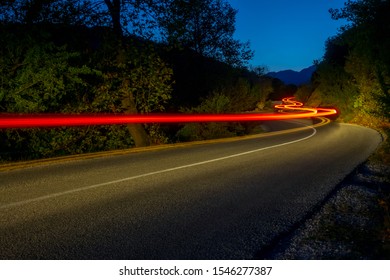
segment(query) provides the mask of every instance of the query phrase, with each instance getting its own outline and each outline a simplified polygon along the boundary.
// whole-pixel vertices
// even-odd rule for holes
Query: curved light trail
[[[293,97],[282,99],[283,103],[274,107],[280,111],[279,113],[244,113],[222,114],[136,114],[42,114],[0,114],[0,129],[11,128],[55,127],[70,126],[105,125],[131,124],[142,123],[179,123],[202,122],[241,122],[254,121],[277,120],[293,119],[328,116],[337,114],[336,109],[320,108],[311,108],[303,107],[303,103],[293,100]]]

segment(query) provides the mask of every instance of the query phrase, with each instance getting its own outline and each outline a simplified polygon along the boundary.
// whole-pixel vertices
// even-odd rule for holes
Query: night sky
[[[337,21],[333,20],[328,12],[329,8],[339,8],[343,7],[344,0],[231,0],[227,0],[234,8],[239,10],[236,19],[236,29],[235,38],[245,41],[250,41],[251,47],[255,52],[255,56],[251,64],[255,66],[266,66],[269,71],[277,71],[289,69],[299,71],[307,67],[312,65],[314,60],[319,59],[323,56],[325,43],[326,39],[337,34],[338,28],[346,23],[345,21]]]

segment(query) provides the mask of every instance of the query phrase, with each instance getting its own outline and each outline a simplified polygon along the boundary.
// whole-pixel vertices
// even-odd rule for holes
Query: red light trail
[[[291,97],[282,100],[284,104],[274,106],[284,113],[245,113],[223,114],[137,114],[44,114],[0,114],[0,129],[16,128],[51,127],[74,126],[101,125],[135,124],[138,123],[179,123],[202,122],[239,122],[256,121],[279,120],[329,116],[337,114],[336,109],[318,108],[305,108],[301,102],[295,101]]]

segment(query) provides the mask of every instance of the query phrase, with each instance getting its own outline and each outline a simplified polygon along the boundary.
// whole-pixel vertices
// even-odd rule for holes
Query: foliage
[[[242,76],[243,67],[253,55],[248,43],[241,43],[233,38],[236,11],[225,0],[144,0],[121,1],[117,0],[5,0],[0,3],[0,113],[29,113],[140,113],[147,114],[166,110],[177,111],[180,106],[187,106],[191,112],[238,112],[262,108],[272,89],[268,81],[258,78],[263,74],[259,68],[255,79]],[[13,129],[0,131],[0,161],[36,158],[131,147],[138,144],[137,134],[127,126],[92,126],[86,127],[43,129]],[[248,132],[249,128],[240,124],[206,124],[202,138],[236,135]],[[147,135],[154,144],[166,143],[174,140],[175,132],[158,125],[139,125]],[[233,83],[240,76],[244,77],[240,81]],[[156,43],[150,39],[161,40]]]
[[[294,96],[295,96],[297,100],[299,100],[304,103],[307,103],[313,93],[314,90],[312,85],[311,84],[307,84],[305,85],[301,85],[297,90]]]
[[[185,125],[178,133],[178,139],[181,141],[189,141],[209,139],[220,138],[225,137],[234,136],[234,132],[230,131],[231,124],[227,123],[191,123]],[[216,92],[210,97],[204,100],[198,107],[192,108],[191,113],[225,113],[231,101],[229,97],[221,93]]]
[[[65,47],[57,47],[52,44],[40,45],[34,44],[26,50],[24,56],[16,58],[16,61],[4,61],[8,58],[16,57],[9,53],[5,55],[1,65],[0,73],[4,74],[1,85],[0,92],[1,101],[0,108],[7,112],[21,112],[25,113],[40,112],[64,112],[77,110],[83,100],[87,99],[90,91],[86,82],[83,77],[90,75],[97,76],[101,74],[100,72],[92,69],[85,65],[81,66],[72,65],[72,61],[78,58],[79,54],[67,52]],[[10,78],[7,81],[4,76]]]
[[[272,86],[273,90],[270,94],[270,99],[273,100],[281,100],[286,97],[290,97],[294,95],[297,90],[297,86],[292,84],[286,85],[280,80],[276,78],[273,78],[272,81]]]
[[[256,85],[251,85],[245,80],[239,78],[236,83],[230,86],[225,87],[215,91],[198,106],[190,109],[183,109],[184,112],[189,113],[236,113],[243,112],[255,109],[259,96],[261,96],[260,88]],[[177,134],[179,141],[186,141],[210,139],[235,136],[250,133],[250,130],[253,129],[253,124],[229,123],[196,123],[186,124]]]
[[[107,19],[107,14],[101,8],[102,4],[100,1],[88,0],[2,0],[0,3],[0,22],[7,23],[21,23],[30,25],[40,23],[49,23],[69,25],[90,25],[98,23],[101,24]]]
[[[159,10],[158,17],[159,24],[161,28],[162,35],[166,42],[173,46],[181,46],[195,50],[199,54],[219,60],[234,66],[244,66],[253,57],[253,53],[249,47],[249,42],[243,43],[233,38],[235,30],[235,18],[237,10],[233,9],[227,1],[223,0],[192,0],[188,1],[182,0],[166,0],[157,6]]]
[[[165,111],[165,106],[171,97],[172,71],[162,59],[158,55],[151,45],[145,44],[138,45],[136,42],[132,41],[125,46],[124,65],[118,65],[115,60],[116,52],[110,53],[102,67],[104,82],[98,89],[100,98],[97,103],[101,104],[105,104],[104,100],[111,100],[112,105],[110,111],[119,112],[123,112],[127,110],[122,103],[125,94],[131,93],[134,97],[138,112],[145,113]],[[125,80],[128,83],[125,92],[122,87]]]
[[[125,66],[118,68],[110,57],[115,55],[109,43],[94,51],[88,48],[85,54],[85,46],[79,46],[80,51],[70,51],[66,45],[57,45],[53,30],[30,29],[17,25],[2,28],[0,66],[0,108],[1,112],[26,113],[91,113],[95,112],[120,113],[125,111],[122,105],[122,97],[119,86],[125,76],[130,82],[127,89],[135,95],[139,111],[146,113],[164,110],[164,104],[170,99],[170,84],[172,72],[151,48],[127,49]],[[133,140],[124,126],[108,126],[106,127],[97,127],[11,130],[1,131],[0,155],[1,159],[25,159],[129,147],[133,145]],[[161,142],[163,137],[156,127],[148,126],[155,142]],[[78,41],[80,34],[73,33],[74,39]],[[76,49],[74,43],[71,48]],[[72,43],[68,37],[68,43]]]
[[[388,16],[390,12],[390,2],[378,0],[361,0],[357,1],[347,1],[342,9],[331,9],[330,13],[334,19],[346,19],[350,21],[349,25],[343,27],[339,35],[328,40],[326,46],[326,52],[323,59],[320,63],[315,78],[315,89],[311,103],[315,97],[322,104],[331,104],[340,106],[341,116],[345,119],[374,127],[380,126],[389,121],[390,95],[390,56],[388,51],[390,47],[390,20]]]
[[[315,106],[337,106],[341,112],[343,118],[347,120],[351,118],[351,113],[353,113],[354,109],[352,105],[358,94],[358,90],[355,83],[351,82],[352,76],[345,71],[344,68],[336,64],[331,64],[323,62],[318,66],[317,75],[314,80],[317,85],[314,91],[311,99],[309,99],[308,105]],[[317,99],[318,104],[313,100],[320,95],[320,99]]]

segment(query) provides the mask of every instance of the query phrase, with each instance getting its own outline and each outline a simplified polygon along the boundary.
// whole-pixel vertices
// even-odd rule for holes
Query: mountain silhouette
[[[298,86],[304,84],[309,83],[311,79],[313,73],[316,69],[316,65],[314,65],[300,71],[286,70],[275,72],[270,72],[265,75],[269,76],[273,78],[276,78],[282,81],[286,84],[293,84]]]

